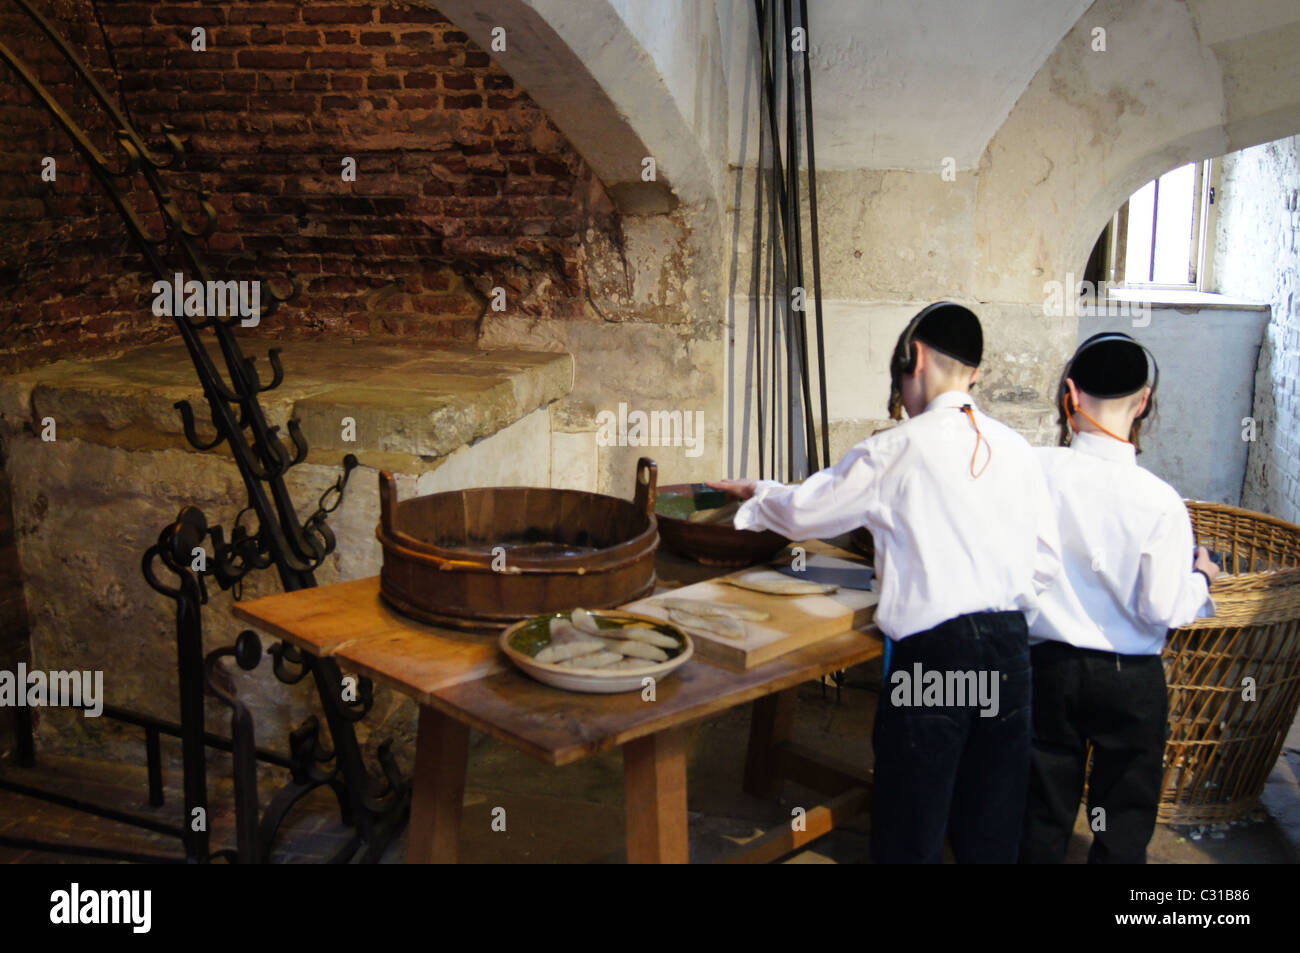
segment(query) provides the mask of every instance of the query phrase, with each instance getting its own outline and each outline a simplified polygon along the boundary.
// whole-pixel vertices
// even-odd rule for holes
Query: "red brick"
[[[281,69],[304,70],[308,68],[308,54],[303,52],[292,52],[280,50],[244,50],[239,52],[237,60],[240,69]],[[312,54],[313,58],[319,54]]]
[[[442,84],[445,89],[452,90],[473,90],[478,88],[478,78],[473,74],[449,72],[442,75]]]
[[[115,3],[107,13],[106,21],[115,24],[127,24],[148,25],[153,23],[154,3]],[[48,15],[49,11],[44,12]]]
[[[302,8],[302,22],[307,23],[369,23],[373,21],[373,11],[370,5],[358,6],[329,6],[316,3],[309,3]]]
[[[450,96],[443,96],[443,103],[445,108],[454,110],[471,109],[476,109],[483,106],[482,97],[478,95],[472,95]]]
[[[439,97],[433,94],[399,93],[394,97],[399,107],[403,109],[436,109],[439,105]]]
[[[141,111],[173,113],[179,108],[178,96],[173,93],[143,92],[133,97],[133,104],[135,108]]]
[[[217,90],[222,87],[223,74],[218,72],[196,72],[187,74],[185,82],[187,87],[193,91]]]
[[[372,65],[372,59],[371,54],[333,51],[322,51],[310,53],[310,65],[312,69],[369,69]]]
[[[562,162],[551,157],[543,156],[534,160],[534,170],[537,174],[560,177],[567,177],[572,174],[567,166]]]
[[[389,67],[422,67],[430,64],[427,54],[414,52],[387,52],[385,56],[385,64]]]
[[[255,27],[249,31],[249,38],[251,43],[261,45],[283,44],[285,35],[283,30],[264,27]]]
[[[192,4],[154,4],[153,21],[158,24],[178,25],[186,27],[223,25],[227,22],[225,9],[221,7],[199,6]]]
[[[273,92],[286,91],[293,88],[295,76],[287,73],[262,73],[257,75],[257,89],[261,92]]]
[[[292,23],[299,20],[299,7],[292,5],[282,5],[260,2],[247,2],[231,5],[229,13],[229,23],[267,24],[274,23]]]
[[[396,42],[392,34],[388,32],[366,32],[361,34],[360,39],[361,46],[393,46]]]
[[[445,18],[435,11],[424,8],[414,7],[401,7],[394,5],[380,7],[380,23],[446,23]]]

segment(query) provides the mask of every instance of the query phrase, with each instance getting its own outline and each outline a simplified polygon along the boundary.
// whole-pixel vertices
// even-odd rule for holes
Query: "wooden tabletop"
[[[478,634],[425,625],[395,613],[380,600],[378,576],[273,595],[233,605],[234,615],[259,629],[317,655],[331,658],[450,716],[551,764],[565,764],[671,727],[688,724],[746,702],[879,656],[884,648],[876,628],[844,633],[795,651],[746,672],[733,672],[695,657],[655,686],[655,701],[643,701],[641,692],[606,695],[573,693],[542,685],[515,669],[499,652],[496,634]]]

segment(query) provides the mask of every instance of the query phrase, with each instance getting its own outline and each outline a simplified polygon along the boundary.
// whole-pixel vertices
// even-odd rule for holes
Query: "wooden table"
[[[687,862],[686,740],[689,726],[741,704],[755,700],[744,788],[758,795],[772,794],[781,777],[792,777],[835,799],[808,812],[804,832],[780,828],[745,846],[744,860],[772,860],[825,833],[839,819],[867,806],[870,780],[846,765],[834,764],[788,743],[796,688],[802,683],[880,656],[883,647],[876,629],[845,633],[739,674],[694,658],[656,686],[655,701],[643,701],[640,692],[612,695],[571,694],[540,684],[516,670],[499,653],[496,637],[427,626],[392,612],[378,596],[378,576],[269,596],[233,606],[236,617],[315,655],[328,656],[415,699],[420,705],[407,861],[412,862],[456,862],[471,729],[476,729],[550,764],[564,765],[612,748],[623,748],[628,862],[636,863]]]

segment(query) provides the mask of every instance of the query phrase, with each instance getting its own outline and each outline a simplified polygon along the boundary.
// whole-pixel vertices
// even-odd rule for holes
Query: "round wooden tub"
[[[380,590],[382,598],[398,612],[431,624],[489,632],[538,614],[582,608],[611,608],[650,594],[655,586],[654,558],[659,538],[654,509],[658,465],[646,457],[637,464],[634,501],[577,490],[511,487],[466,489],[398,500],[395,481],[388,471],[379,472],[381,520],[376,533],[384,551]]]

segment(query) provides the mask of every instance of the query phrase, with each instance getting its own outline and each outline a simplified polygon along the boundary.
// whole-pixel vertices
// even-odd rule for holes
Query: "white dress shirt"
[[[1200,615],[1214,615],[1205,577],[1192,571],[1195,541],[1187,509],[1177,490],[1137,464],[1134,446],[1100,434],[1078,433],[1069,448],[1041,448],[1036,451],[1056,509],[1062,544],[1064,573],[1041,599],[1041,612],[1031,626],[1031,642],[1052,639],[1080,647],[1134,655],[1156,655],[1162,652],[1168,629],[1185,625]]]
[[[739,508],[734,524],[738,529],[769,529],[795,540],[838,535],[865,525],[874,537],[879,598],[875,622],[884,633],[897,641],[964,613],[1021,610],[1031,617],[1037,610],[1037,596],[1060,571],[1059,541],[1046,486],[1030,445],[1012,429],[978,411],[968,393],[950,390],[934,398],[923,413],[856,445],[843,459],[794,486],[759,480],[754,496]],[[960,408],[970,404],[982,435],[974,468],[979,473],[991,448],[987,469],[976,479],[970,473],[977,437],[969,418]]]

